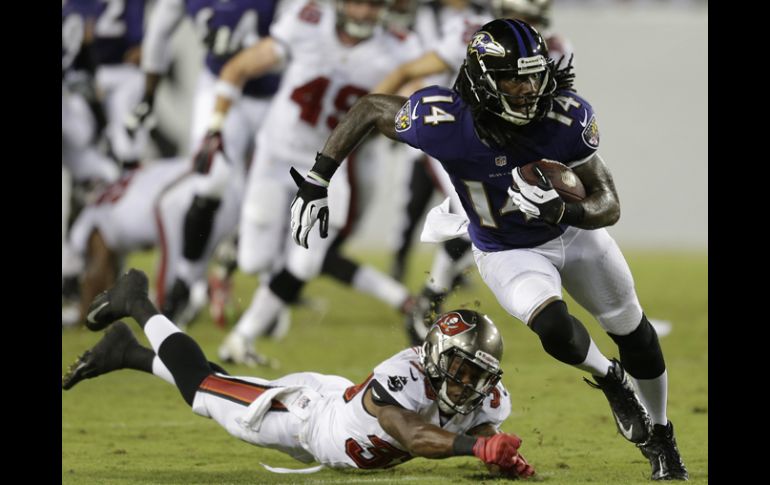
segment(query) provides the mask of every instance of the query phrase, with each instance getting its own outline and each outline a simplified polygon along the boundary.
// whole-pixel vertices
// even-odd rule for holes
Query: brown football
[[[565,202],[577,202],[583,200],[586,195],[585,189],[581,181],[575,173],[568,167],[560,162],[549,160],[540,160],[521,167],[521,172],[524,179],[531,184],[536,185],[538,181],[538,177],[533,170],[534,167],[539,167],[543,173],[550,181],[557,192]]]

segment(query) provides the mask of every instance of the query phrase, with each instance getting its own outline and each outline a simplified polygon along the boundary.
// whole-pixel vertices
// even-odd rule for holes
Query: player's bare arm
[[[437,459],[455,456],[473,455],[482,460],[491,472],[509,477],[523,476],[527,477],[533,474],[534,470],[518,452],[521,441],[517,436],[499,432],[487,422],[470,430],[468,434],[458,434],[447,431],[426,421],[416,413],[394,405],[377,403],[372,398],[372,389],[368,388],[363,397],[363,402],[365,410],[376,417],[383,430],[392,436],[414,456]]]
[[[453,444],[457,434],[445,430],[427,422],[416,413],[393,405],[378,405],[373,401],[371,388],[366,391],[363,400],[365,410],[376,417],[380,425],[387,433],[395,438],[414,456],[429,458],[445,458],[456,455],[453,450]]]
[[[620,207],[619,200],[612,176],[599,154],[594,154],[587,162],[575,168],[574,172],[581,180],[586,190],[587,197],[580,202],[585,212],[583,220],[575,226],[585,229],[595,229],[609,226],[615,224],[620,218]]]
[[[488,423],[483,423],[467,431],[467,434],[471,436],[492,436],[498,433],[498,431],[492,424]]]
[[[321,152],[326,156],[339,161],[343,160],[374,127],[381,133],[391,139],[398,140],[394,126],[394,119],[397,113],[406,101],[405,97],[379,94],[370,94],[362,97],[354,104],[340,123],[335,127]]]
[[[254,45],[242,50],[225,64],[220,73],[217,88],[217,97],[215,107],[215,113],[226,114],[232,103],[238,96],[242,87],[248,80],[265,74],[279,65],[282,61],[281,50],[274,39],[270,37],[265,37]]]
[[[393,94],[398,92],[403,86],[409,82],[419,78],[448,71],[450,68],[443,59],[436,54],[435,51],[430,51],[418,58],[407,63],[403,64],[393,71],[371,91],[374,93]]]

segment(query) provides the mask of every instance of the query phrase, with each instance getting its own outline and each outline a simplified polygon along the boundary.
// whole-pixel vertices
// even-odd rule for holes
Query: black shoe
[[[612,364],[606,377],[593,376],[596,383],[584,378],[587,383],[593,387],[601,389],[609,402],[619,432],[628,440],[636,444],[646,442],[650,435],[651,422],[649,415],[637,395],[623,368],[618,360],[612,358]]]
[[[656,424],[653,428],[649,440],[642,444],[637,445],[640,449],[645,457],[650,461],[652,468],[651,480],[688,480],[688,473],[683,463],[674,436],[673,425],[670,420],[667,425]]]
[[[144,273],[136,269],[132,269],[119,277],[112,288],[101,293],[95,297],[88,310],[86,321],[86,326],[93,331],[101,330],[116,320],[130,315],[129,305],[138,299],[148,298],[148,280]]]
[[[417,299],[411,311],[405,316],[405,329],[411,346],[422,344],[431,326],[436,319],[443,311],[443,302],[446,296],[444,293],[437,293],[425,287],[421,294]]]
[[[68,390],[84,379],[89,379],[119,369],[123,368],[123,357],[127,348],[140,345],[127,325],[119,320],[109,327],[104,336],[95,346],[81,355],[70,367],[67,373],[62,379],[62,389]]]

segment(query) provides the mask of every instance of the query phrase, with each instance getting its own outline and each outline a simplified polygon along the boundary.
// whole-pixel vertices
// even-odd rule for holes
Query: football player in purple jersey
[[[448,173],[467,215],[467,224],[457,222],[464,217],[438,211],[425,225],[429,231],[446,239],[468,232],[479,273],[503,308],[538,334],[545,352],[558,360],[590,373],[596,382],[586,381],[605,392],[620,434],[638,446],[652,466],[652,479],[687,479],[688,475],[677,447],[671,422],[667,416],[667,372],[657,333],[644,314],[636,294],[631,272],[618,246],[605,229],[619,220],[620,206],[611,173],[599,155],[599,128],[592,106],[571,89],[574,76],[569,65],[557,69],[539,32],[520,20],[495,19],[474,34],[453,90],[432,85],[405,97],[372,94],[362,97],[333,131],[301,184],[291,207],[291,231],[295,242],[306,247],[310,230],[318,219],[322,228],[328,223],[327,187],[340,162],[373,127],[394,140],[405,142],[439,160]],[[580,202],[564,202],[543,174],[536,185],[525,182],[519,167],[541,159],[557,160],[571,167],[586,187],[587,197]],[[617,345],[621,360],[609,360],[600,351],[582,323],[569,312],[562,296],[562,286],[594,317]]]

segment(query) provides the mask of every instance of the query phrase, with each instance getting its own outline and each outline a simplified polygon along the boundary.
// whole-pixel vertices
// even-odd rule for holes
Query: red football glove
[[[509,469],[514,467],[518,453],[518,449],[521,444],[521,439],[513,434],[503,433],[499,433],[489,437],[479,437],[473,447],[473,454],[485,463],[497,465],[504,469]]]
[[[526,460],[521,454],[517,454],[514,459],[513,465],[511,467],[505,468],[500,469],[503,474],[510,477],[519,477],[526,478],[530,477],[535,474],[535,470]]]

